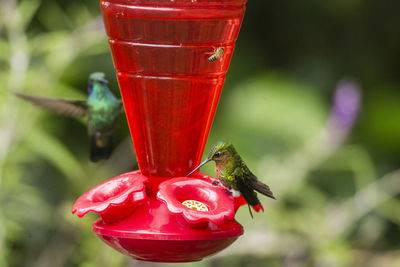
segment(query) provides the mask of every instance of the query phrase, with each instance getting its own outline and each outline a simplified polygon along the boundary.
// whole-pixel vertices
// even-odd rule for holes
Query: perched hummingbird
[[[216,143],[212,146],[207,159],[186,176],[189,176],[206,163],[210,161],[215,161],[216,165],[215,170],[217,178],[224,186],[231,190],[226,192],[231,194],[238,190],[246,201],[249,206],[249,210],[252,217],[250,206],[257,211],[263,208],[259,200],[255,191],[274,199],[275,198],[269,187],[257,179],[257,178],[249,169],[231,143],[221,141]],[[218,181],[213,182],[218,184]]]
[[[110,155],[113,149],[112,138],[116,122],[123,110],[122,101],[116,98],[107,86],[108,81],[105,78],[105,74],[100,72],[94,72],[89,77],[89,83],[88,90],[89,96],[87,100],[70,100],[42,97],[18,93],[14,93],[19,97],[38,105],[64,115],[76,117],[88,117],[88,132],[91,140],[90,149],[90,157],[91,161],[96,162],[102,159],[107,159]]]

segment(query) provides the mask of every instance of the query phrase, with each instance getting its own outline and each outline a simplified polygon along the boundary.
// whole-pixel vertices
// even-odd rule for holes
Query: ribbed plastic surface
[[[169,177],[184,176],[200,162],[229,65],[244,14],[246,0],[196,0],[126,0],[102,0],[101,6],[114,62],[117,72],[118,80],[139,165],[143,174],[148,176]],[[221,58],[213,62],[208,62],[211,53],[218,47],[224,47],[224,52]]]

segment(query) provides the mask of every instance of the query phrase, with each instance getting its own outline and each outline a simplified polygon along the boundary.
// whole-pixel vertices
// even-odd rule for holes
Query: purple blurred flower
[[[333,99],[333,103],[330,116],[328,123],[328,131],[332,133],[333,140],[340,142],[347,136],[351,129],[357,118],[361,103],[361,94],[359,86],[356,82],[348,79],[343,79],[338,82]]]

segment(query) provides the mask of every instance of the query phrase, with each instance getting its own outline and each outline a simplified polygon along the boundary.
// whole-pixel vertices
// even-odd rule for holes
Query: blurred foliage
[[[400,30],[399,1],[348,0],[324,1],[248,1],[246,15],[206,150],[214,141],[223,139],[232,141],[252,170],[272,188],[278,200],[261,199],[267,211],[251,220],[246,207],[238,212],[237,219],[244,225],[246,234],[225,251],[207,260],[188,266],[400,266],[400,204],[399,200],[400,184],[399,158],[400,150],[400,75]],[[16,99],[10,92],[19,91],[47,96],[84,99],[88,74],[94,71],[104,71],[115,93],[118,88],[97,1],[1,0],[0,6],[0,266],[154,266],[158,264],[136,262],[116,252],[101,242],[90,230],[94,215],[79,220],[70,214],[72,204],[78,196],[101,181],[136,167],[125,118],[119,121],[115,140],[120,143],[110,161],[94,165],[88,161],[88,140],[84,123],[48,113]],[[336,81],[345,76],[356,77],[363,89],[363,102],[359,119],[345,143],[331,143],[332,133],[327,123],[331,106],[331,98]],[[213,175],[211,164],[203,169]]]

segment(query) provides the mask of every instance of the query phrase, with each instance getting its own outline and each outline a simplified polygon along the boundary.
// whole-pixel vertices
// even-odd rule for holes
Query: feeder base
[[[93,223],[93,231],[106,243],[118,251],[131,257],[137,260],[156,262],[186,262],[199,261],[224,249],[234,242],[239,236],[243,234],[243,229],[241,225],[234,221],[227,221],[219,226],[211,224],[204,228],[190,227],[176,215],[170,213],[164,203],[151,199],[137,207],[131,215],[125,219],[116,223],[111,224],[107,224],[100,218]]]
[[[99,235],[100,238],[106,243],[118,251],[131,257],[136,260],[156,262],[167,262],[171,263],[200,261],[205,257],[216,253],[231,245],[237,238],[220,239],[212,240],[183,240],[179,241],[169,240],[148,240],[138,239],[118,238],[109,236]]]

